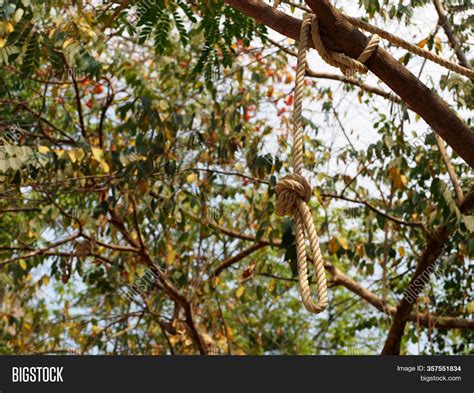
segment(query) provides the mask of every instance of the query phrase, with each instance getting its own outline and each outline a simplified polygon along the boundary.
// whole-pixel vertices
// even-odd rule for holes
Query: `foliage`
[[[291,116],[294,61],[268,41],[269,32],[249,18],[218,1],[139,0],[122,9],[102,3],[0,0],[0,131],[4,137],[14,127],[17,137],[0,153],[0,257],[2,271],[12,275],[14,284],[3,284],[0,353],[50,353],[77,348],[84,353],[135,354],[198,353],[198,345],[191,331],[198,331],[203,341],[219,348],[220,353],[249,354],[345,354],[353,348],[360,353],[380,353],[391,320],[342,285],[330,286],[330,310],[316,317],[303,310],[297,288],[293,226],[290,220],[274,215],[276,180],[290,171]],[[468,319],[472,311],[473,212],[461,213],[434,136],[421,120],[401,104],[391,103],[348,84],[306,79],[306,136],[305,168],[315,187],[311,208],[327,261],[393,306],[400,299],[427,243],[427,234],[445,225],[451,233],[437,261],[441,268],[418,304],[420,312]],[[416,341],[428,353],[468,353],[473,331],[420,328],[411,322],[404,341],[404,353],[413,353]],[[364,109],[373,135],[367,147],[357,145],[356,132],[338,148],[330,139],[330,128],[347,137],[351,122],[340,103],[344,97]],[[431,87],[445,92],[454,108],[463,114],[472,108],[472,85],[457,76],[432,74]],[[425,3],[383,2],[361,1],[362,10],[379,21],[388,18],[405,23],[406,16]],[[472,174],[456,156],[452,160],[465,195],[473,185]],[[270,243],[246,255],[216,276],[216,267],[260,241]],[[160,272],[155,280],[137,287],[150,269]],[[183,296],[184,300],[159,280],[162,276]],[[432,49],[438,41],[432,36],[425,42]],[[127,295],[132,289],[138,294],[132,299]]]

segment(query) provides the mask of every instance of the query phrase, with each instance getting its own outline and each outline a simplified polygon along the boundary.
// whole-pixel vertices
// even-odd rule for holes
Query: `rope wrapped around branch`
[[[340,68],[344,75],[349,76],[353,76],[356,71],[362,73],[368,73],[368,68],[364,63],[374,52],[377,48],[380,40],[379,36],[375,34],[371,36],[369,42],[364,50],[356,60],[342,53],[329,51],[325,47],[320,36],[318,19],[315,14],[314,16],[309,15],[307,19],[311,19],[311,31],[312,39],[316,49],[323,60],[330,65]]]

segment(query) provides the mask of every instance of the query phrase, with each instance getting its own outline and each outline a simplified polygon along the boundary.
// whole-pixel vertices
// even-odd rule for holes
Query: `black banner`
[[[2,356],[0,360],[0,393],[35,392],[115,392],[170,391],[225,392],[229,391],[254,392],[295,392],[297,388],[309,392],[395,392],[399,393],[474,392],[474,358],[466,356],[418,356],[396,357],[358,356],[293,356],[241,357],[212,356],[204,357],[171,357],[131,356],[117,357],[95,356]]]

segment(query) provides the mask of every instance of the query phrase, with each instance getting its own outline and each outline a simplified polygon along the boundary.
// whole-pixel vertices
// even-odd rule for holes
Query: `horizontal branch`
[[[72,235],[67,238],[62,240],[55,243],[52,243],[48,246],[44,248],[36,250],[26,254],[6,260],[1,262],[0,265],[5,265],[9,263],[17,261],[21,259],[27,259],[32,258],[36,256],[42,255],[47,253],[47,251],[51,249],[67,243],[74,240],[80,236],[80,232],[76,234]]]
[[[403,220],[394,216],[388,214],[380,210],[368,202],[363,200],[359,200],[347,197],[340,195],[329,193],[319,193],[323,197],[330,197],[364,205],[371,210],[380,215],[390,220],[402,225],[409,226],[416,226],[423,227],[423,223],[415,221],[411,222]]]
[[[374,293],[365,288],[333,265],[326,263],[325,268],[331,275],[331,283],[335,285],[341,285],[349,290],[383,313],[391,316],[396,315],[397,311],[396,307],[388,305]],[[431,314],[419,313],[418,314],[411,312],[408,317],[408,320],[416,322],[418,319],[422,325],[428,327],[428,326],[449,329],[455,328],[466,329],[474,329],[474,320],[466,319],[460,319],[453,317],[443,317]],[[260,249],[271,244],[274,245],[281,245],[280,241],[276,240],[271,243],[266,239],[256,240],[255,236],[249,235],[243,240],[255,241],[256,243],[235,256],[230,258],[218,266],[219,273],[228,268],[250,254],[257,249]],[[240,234],[221,226],[215,225],[206,221],[205,223],[219,231],[232,237],[241,238]]]
[[[228,258],[219,265],[213,272],[212,276],[218,276],[222,271],[243,259],[244,258],[250,255],[254,252],[267,246],[269,244],[262,243],[257,241],[256,243],[237,254],[233,256]]]

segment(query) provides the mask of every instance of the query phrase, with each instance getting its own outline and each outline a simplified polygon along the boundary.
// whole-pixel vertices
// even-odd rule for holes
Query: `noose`
[[[276,212],[278,216],[292,215],[295,223],[298,278],[302,300],[306,309],[313,313],[320,313],[328,306],[327,286],[325,274],[324,261],[322,257],[318,238],[311,213],[307,204],[312,194],[311,186],[302,175],[303,163],[303,125],[302,108],[304,81],[306,66],[306,55],[310,28],[315,46],[323,59],[331,58],[337,65],[346,72],[351,71],[367,72],[367,68],[363,63],[377,49],[378,37],[374,36],[357,60],[352,59],[345,55],[338,53],[326,51],[323,46],[319,34],[319,29],[316,16],[312,15],[305,15],[301,28],[298,50],[296,78],[294,96],[293,121],[293,173],[280,180],[276,186],[277,199],[276,206]],[[318,299],[317,303],[312,300],[308,272],[305,238],[305,231],[308,237],[315,271],[317,292]]]
[[[321,313],[328,305],[327,288],[324,266],[318,239],[311,214],[307,205],[312,193],[311,187],[307,181],[302,175],[303,159],[303,130],[302,107],[304,81],[306,66],[306,53],[311,19],[311,15],[306,15],[303,21],[300,33],[300,38],[298,50],[297,67],[294,96],[293,121],[293,173],[280,180],[276,186],[277,199],[276,206],[276,212],[278,216],[292,215],[295,223],[298,277],[303,304],[308,311],[315,313]],[[318,298],[318,303],[313,302],[308,277],[307,260],[304,229],[308,234],[315,269]]]

